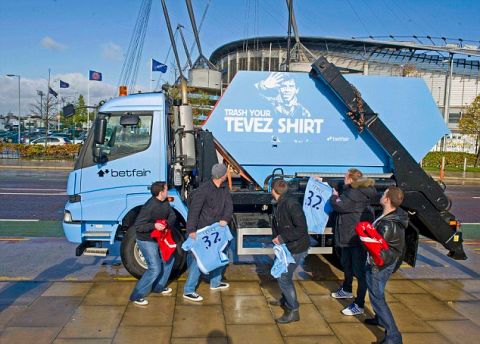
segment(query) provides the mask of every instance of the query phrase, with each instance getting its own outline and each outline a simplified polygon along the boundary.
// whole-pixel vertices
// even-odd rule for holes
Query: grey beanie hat
[[[216,163],[218,164],[213,165],[211,172],[212,177],[216,179],[218,179],[224,176],[227,172],[227,168],[224,164],[220,164]]]

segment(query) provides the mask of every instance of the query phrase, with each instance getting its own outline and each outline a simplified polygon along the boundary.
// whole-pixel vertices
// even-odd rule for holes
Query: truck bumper
[[[80,222],[76,223],[69,223],[63,222],[62,224],[65,236],[69,242],[76,243],[82,243],[82,235],[81,224]]]

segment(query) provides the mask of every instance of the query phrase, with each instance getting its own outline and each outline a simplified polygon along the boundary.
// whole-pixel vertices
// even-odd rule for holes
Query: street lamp
[[[17,77],[18,79],[18,144],[22,143],[21,142],[21,128],[20,119],[21,101],[21,88],[20,84],[21,76],[16,74],[7,74],[8,77]]]

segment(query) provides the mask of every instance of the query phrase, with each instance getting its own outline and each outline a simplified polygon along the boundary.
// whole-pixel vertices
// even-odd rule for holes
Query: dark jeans
[[[157,242],[149,241],[136,240],[138,246],[147,263],[148,268],[137,283],[130,296],[130,300],[133,301],[144,298],[152,291],[158,293],[162,292],[166,286],[175,260],[174,255],[172,255],[168,262],[163,261]]]
[[[385,329],[385,343],[392,344],[402,344],[402,337],[397,327],[392,314],[386,302],[384,293],[386,284],[396,265],[396,261],[380,271],[376,267],[372,267],[369,263],[366,267],[366,277],[368,288],[371,304],[380,325],[382,325]]]
[[[277,280],[279,284],[280,288],[282,292],[282,299],[285,303],[286,307],[291,310],[299,310],[299,305],[293,280],[293,276],[294,272],[299,265],[303,265],[304,260],[308,253],[307,251],[301,253],[295,254],[291,254],[296,262],[289,264],[287,272],[282,274]]]
[[[365,299],[367,288],[365,274],[365,268],[367,256],[366,250],[362,247],[343,247],[339,249],[341,250],[340,257],[341,262],[344,272],[344,280],[342,288],[347,292],[352,292],[352,284],[354,275],[357,279],[358,283],[357,293],[355,303],[360,307],[364,308]]]

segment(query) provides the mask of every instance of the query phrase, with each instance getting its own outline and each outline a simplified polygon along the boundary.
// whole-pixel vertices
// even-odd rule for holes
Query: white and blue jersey
[[[311,177],[308,182],[305,193],[303,204],[303,210],[306,218],[309,231],[319,234],[323,234],[331,212],[333,210],[329,201],[333,191],[331,187],[326,183],[319,181],[312,177]]]
[[[273,265],[271,269],[271,274],[274,278],[278,278],[284,273],[288,272],[288,265],[296,262],[285,244],[280,245],[275,245],[273,248],[276,257]]]
[[[189,238],[182,244],[182,249],[186,251],[191,251],[195,257],[199,268],[202,273],[207,274],[217,268],[228,264],[229,260],[227,255],[223,252],[225,249],[229,241],[233,239],[233,237],[228,226],[223,227],[218,223],[213,224],[196,231],[196,239]]]

